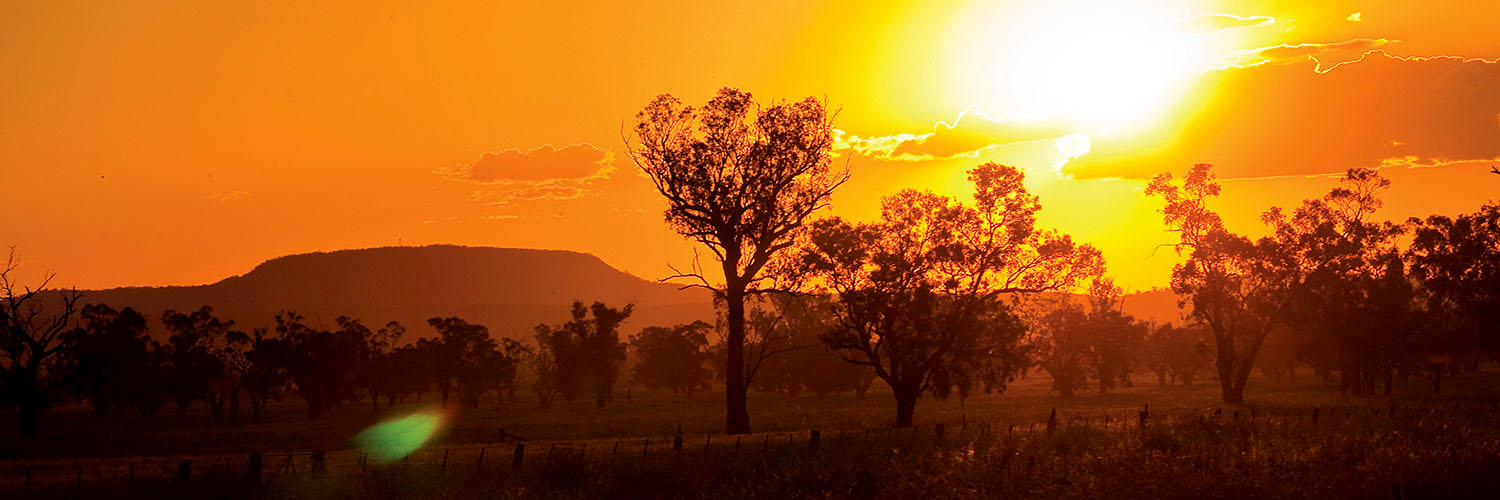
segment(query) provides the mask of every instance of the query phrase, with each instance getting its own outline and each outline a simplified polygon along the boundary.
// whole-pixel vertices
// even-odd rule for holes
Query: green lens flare
[[[354,440],[361,449],[368,453],[371,459],[377,462],[388,462],[398,460],[421,448],[441,427],[443,416],[441,412],[433,411],[423,411],[373,425],[355,436]]]

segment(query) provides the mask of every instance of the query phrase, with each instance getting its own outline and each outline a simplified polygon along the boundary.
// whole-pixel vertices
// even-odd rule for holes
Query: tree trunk
[[[261,419],[262,411],[269,396],[263,396],[257,397],[254,391],[250,391],[252,419],[252,423],[260,423]]]
[[[372,405],[372,411],[379,411],[378,395],[374,389],[371,389],[368,391]]]
[[[1165,372],[1157,372],[1159,387],[1163,387],[1167,386],[1167,381]]]
[[[208,402],[210,406],[212,419],[215,426],[224,424],[224,395],[221,393],[210,393],[208,396]]]
[[[22,401],[19,406],[18,421],[23,436],[27,438],[34,438],[38,437],[38,430],[39,410],[38,406],[28,398],[28,400]]]
[[[1243,383],[1236,386],[1238,372],[1244,372],[1248,375],[1248,370],[1235,370],[1236,359],[1231,339],[1226,335],[1216,335],[1217,351],[1217,358],[1215,363],[1221,386],[1222,402],[1232,404],[1237,404],[1243,401]]]
[[[237,387],[231,390],[229,401],[228,424],[230,426],[236,427],[240,425],[240,389]]]
[[[915,408],[920,392],[915,390],[897,388],[893,387],[893,392],[895,396],[897,413],[896,418],[896,427],[910,427],[913,425]]]
[[[726,276],[729,280],[726,296],[726,318],[728,334],[726,340],[727,353],[726,366],[726,434],[742,434],[751,432],[747,403],[747,387],[744,362],[745,336],[744,292],[742,284],[735,283],[729,268],[730,264],[726,264]]]

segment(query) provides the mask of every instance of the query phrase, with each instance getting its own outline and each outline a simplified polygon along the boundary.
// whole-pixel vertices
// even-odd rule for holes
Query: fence
[[[160,484],[217,481],[268,483],[313,479],[327,476],[358,477],[375,471],[402,468],[438,475],[525,474],[530,469],[563,460],[575,463],[601,463],[642,460],[674,460],[688,464],[716,461],[763,460],[776,455],[899,449],[914,446],[973,449],[976,444],[1004,443],[1006,450],[1027,449],[1045,435],[1081,432],[1097,435],[1127,435],[1139,440],[1154,427],[1198,426],[1222,431],[1227,439],[1259,434],[1318,433],[1337,428],[1408,418],[1418,420],[1440,414],[1463,414],[1492,420],[1497,412],[1495,403],[1475,404],[1350,406],[1229,410],[1153,410],[1061,412],[1055,409],[1044,416],[1013,420],[962,416],[959,420],[907,428],[821,429],[738,435],[683,435],[613,439],[530,441],[454,446],[419,450],[394,463],[377,464],[359,450],[226,453],[111,459],[80,459],[0,463],[0,491],[34,491],[105,486],[129,488],[138,483]],[[1028,474],[1047,466],[1067,474],[1069,456],[1064,452],[1056,455],[1029,455],[1024,466]],[[1181,457],[1203,461],[1212,457]]]

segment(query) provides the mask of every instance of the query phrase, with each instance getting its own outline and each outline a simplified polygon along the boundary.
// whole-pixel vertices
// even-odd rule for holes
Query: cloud
[[[1346,20],[1352,22],[1362,22],[1362,17],[1361,12],[1355,12],[1346,17]]]
[[[1317,63],[1314,72],[1325,72],[1340,64],[1360,58],[1370,51],[1393,42],[1383,38],[1360,38],[1340,42],[1328,43],[1314,43],[1284,44],[1239,51],[1232,55],[1222,69],[1270,64],[1281,64],[1311,60]]]
[[[497,184],[521,181],[538,181],[586,177],[595,174],[612,163],[613,157],[612,153],[587,143],[579,143],[557,148],[549,144],[528,150],[512,149],[483,153],[478,161],[471,163],[457,164],[438,168],[433,171],[444,179],[486,184]]]
[[[983,151],[1008,144],[1054,138],[1068,134],[1067,130],[1054,126],[1030,123],[1013,122],[988,116],[975,107],[970,107],[959,114],[952,123],[938,121],[930,132],[919,134],[904,133],[895,135],[871,137],[847,136],[840,130],[835,149],[849,150],[868,157],[892,161],[927,161],[979,157]]]
[[[237,201],[246,200],[250,198],[251,194],[245,191],[236,190],[232,191],[216,192],[204,196],[205,200],[213,201],[221,203],[225,203]]]
[[[1223,177],[1257,177],[1337,173],[1352,167],[1382,167],[1394,158],[1403,166],[1500,157],[1500,60],[1465,59],[1451,56],[1415,57],[1394,56],[1376,49],[1353,61],[1330,66],[1312,61],[1231,68],[1209,74],[1202,84],[1213,88],[1213,102],[1169,125],[1145,153],[1139,140],[1094,137],[1090,153],[1068,163],[1066,171],[1081,178],[1112,176],[1142,178],[1197,163],[1214,163]]]
[[[527,150],[509,149],[483,154],[477,162],[434,168],[434,173],[444,180],[481,185],[469,195],[468,200],[489,205],[500,205],[547,200],[570,200],[599,196],[597,184],[610,178],[615,171],[613,153],[587,143],[579,143],[558,148],[548,145]]]
[[[1214,14],[1194,17],[1187,23],[1187,27],[1190,31],[1202,33],[1230,29],[1237,29],[1267,26],[1275,23],[1275,18],[1268,16],[1253,16],[1245,17],[1229,14]]]

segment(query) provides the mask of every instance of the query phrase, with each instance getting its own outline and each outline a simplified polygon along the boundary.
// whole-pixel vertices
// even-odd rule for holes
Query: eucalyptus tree
[[[814,222],[800,255],[785,264],[807,275],[806,285],[835,299],[835,324],[821,337],[825,345],[842,353],[846,361],[868,366],[892,388],[896,402],[896,425],[911,426],[917,399],[928,391],[941,398],[977,390],[1000,391],[1028,362],[1022,338],[1027,328],[1003,301],[1009,295],[1068,290],[1103,271],[1104,261],[1095,247],[1076,243],[1062,232],[1038,229],[1035,218],[1042,205],[1025,189],[1023,173],[1017,168],[988,162],[968,172],[975,189],[971,205],[929,192],[906,190],[886,198],[878,222],[853,223],[834,217]]]
[[[693,280],[687,285],[710,289],[724,305],[726,326],[726,432],[745,433],[751,431],[746,395],[748,383],[745,366],[745,298],[774,288],[766,268],[777,255],[794,244],[796,233],[813,213],[827,206],[834,190],[849,178],[847,173],[830,169],[834,135],[830,113],[815,98],[758,106],[750,93],[724,87],[702,108],[687,106],[671,95],[660,95],[637,114],[632,137],[625,138],[630,156],[666,201],[665,219],[672,229],[711,251],[721,270],[710,278],[695,261],[693,269],[668,278]]]

